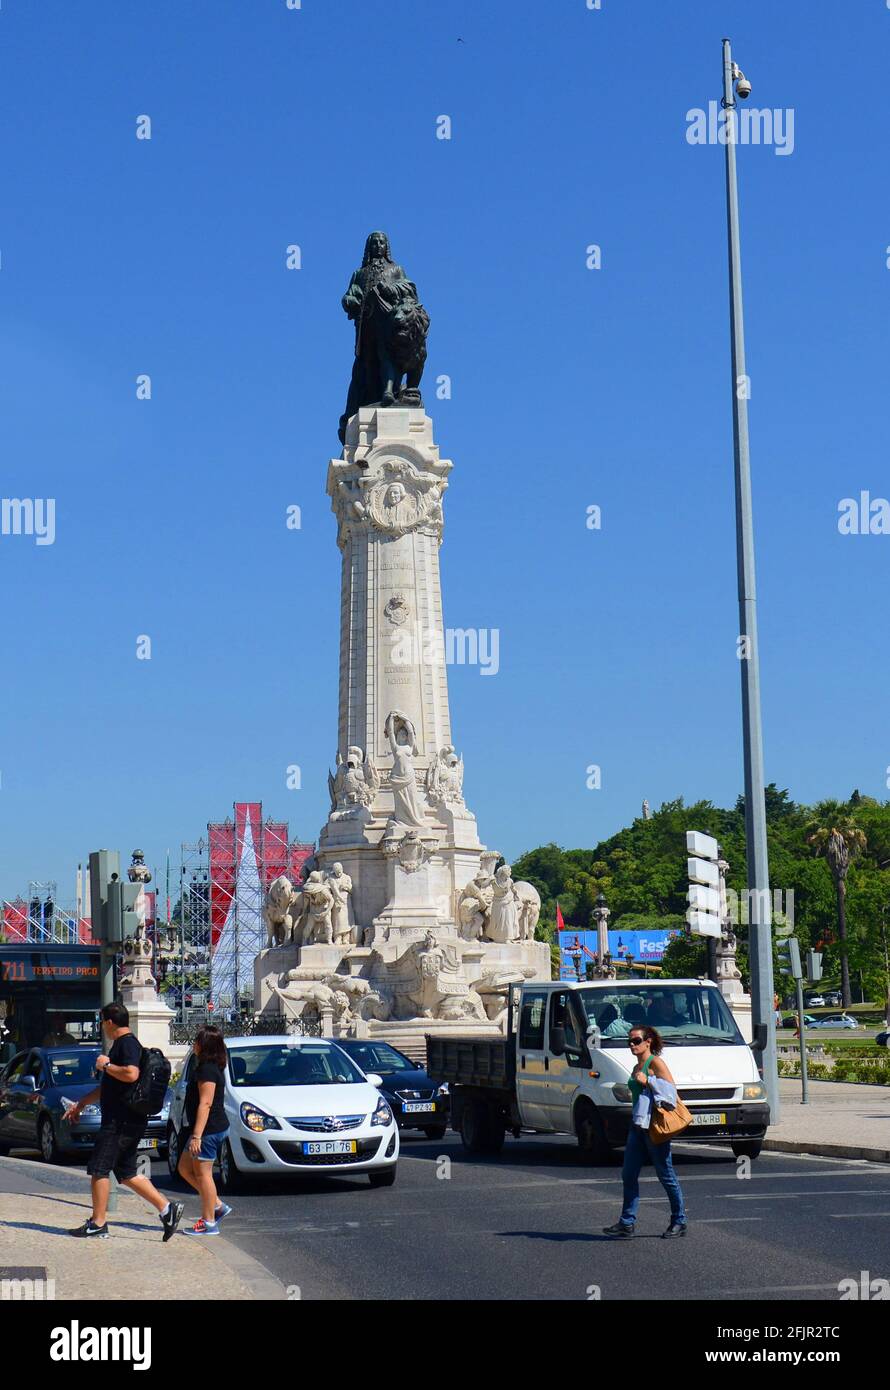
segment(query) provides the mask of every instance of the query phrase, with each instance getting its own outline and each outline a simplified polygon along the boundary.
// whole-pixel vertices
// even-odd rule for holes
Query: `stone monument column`
[[[550,978],[549,946],[533,938],[541,903],[533,884],[512,881],[509,868],[479,841],[476,822],[463,797],[463,762],[452,742],[439,559],[451,462],[441,457],[419,391],[429,319],[402,267],[394,262],[385,233],[372,232],[341,304],[356,329],[349,393],[339,432],[343,453],[329,462],[327,482],[342,557],[337,748],[329,780],[330,808],[309,878],[300,886],[280,881],[266,908],[280,928],[255,964],[255,997],[261,1010],[284,1010],[339,1033],[388,1037],[402,1048],[422,1046],[428,1028],[498,1030],[504,1026],[506,989],[526,978]]]
[[[451,742],[438,552],[443,532],[442,500],[452,464],[441,458],[433,441],[432,422],[422,409],[363,409],[349,423],[343,457],[330,462],[327,487],[338,522],[338,541],[342,554],[339,718],[338,731],[341,751],[357,745],[375,762],[390,755],[384,724],[391,710],[402,710],[416,730],[416,767],[426,771],[431,757]]]

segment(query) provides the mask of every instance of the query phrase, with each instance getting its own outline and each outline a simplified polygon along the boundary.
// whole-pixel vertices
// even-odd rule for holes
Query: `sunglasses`
[[[634,1047],[637,1046],[644,1045],[647,1040],[644,1038],[636,1038],[630,1037],[628,1040],[630,1046]]]

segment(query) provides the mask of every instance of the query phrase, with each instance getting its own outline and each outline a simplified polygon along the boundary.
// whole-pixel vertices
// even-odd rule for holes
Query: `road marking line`
[[[830,1214],[833,1219],[858,1219],[864,1217],[872,1218],[873,1217],[890,1217],[890,1211],[886,1212],[877,1212],[869,1210],[865,1212]]]

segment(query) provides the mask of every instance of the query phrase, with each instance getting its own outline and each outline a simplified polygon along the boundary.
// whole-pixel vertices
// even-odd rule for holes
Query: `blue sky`
[[[888,536],[839,536],[837,502],[862,490],[887,497],[887,378],[890,206],[880,105],[890,53],[890,10],[879,0],[840,5],[605,0],[592,12],[582,0],[391,0],[384,6],[349,0],[205,0],[77,5],[6,0],[0,15],[2,156],[0,422],[3,496],[56,498],[56,543],[0,535],[3,690],[0,736],[0,894],[52,877],[71,900],[75,865],[95,846],[143,847],[151,864],[247,798],[313,839],[327,812],[326,773],[336,754],[339,556],[324,482],[350,370],[353,335],[338,303],[370,229],[382,225],[432,317],[425,395],[443,455],[454,460],[441,559],[447,625],[500,629],[500,673],[451,668],[452,725],[483,840],[511,857],[543,841],[590,846],[651,804],[680,795],[732,804],[742,785],[722,148],[688,144],[686,112],[720,96],[722,35],[754,85],[751,105],[795,110],[795,150],[783,158],[766,146],[739,149],[767,776],[804,801],[859,790],[885,798],[889,756]],[[152,401],[135,399],[139,374],[152,375]],[[301,245],[302,270],[285,270],[288,244]],[[602,789],[585,788],[587,765],[602,766]],[[452,377],[452,399],[434,399],[439,374]],[[286,768],[301,765],[302,790],[286,790]],[[602,269],[586,269],[588,244],[602,246]],[[152,660],[136,660],[138,635],[152,637]],[[302,507],[302,530],[285,528],[289,504]],[[592,504],[603,508],[599,533],[584,524]],[[142,114],[152,117],[151,141],[134,136]],[[435,138],[441,114],[452,117],[452,139]]]

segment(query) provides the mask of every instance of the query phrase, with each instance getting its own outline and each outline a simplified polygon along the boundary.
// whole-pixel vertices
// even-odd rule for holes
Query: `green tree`
[[[851,861],[863,853],[867,846],[867,836],[851,815],[848,804],[827,800],[817,805],[806,832],[806,839],[816,855],[825,859],[834,882],[837,903],[838,940],[840,957],[842,1004],[846,1009],[852,1002],[850,981],[846,902],[848,873]]]

